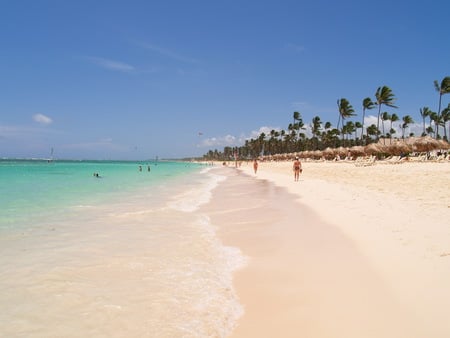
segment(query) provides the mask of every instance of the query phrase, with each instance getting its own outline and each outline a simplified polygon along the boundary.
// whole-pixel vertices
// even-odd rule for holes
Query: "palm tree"
[[[283,142],[283,138],[284,140],[286,136],[286,132],[283,128],[280,132],[281,150],[282,153],[285,152],[284,149],[284,145],[285,143]]]
[[[296,110],[293,114],[293,124],[297,123],[295,122],[301,119],[301,114],[298,112]]]
[[[391,116],[386,112],[384,112],[381,114],[382,126],[382,133],[383,137],[387,136],[385,134],[385,123],[383,122],[390,120]]]
[[[393,129],[393,122],[395,122],[399,120],[398,114],[397,116],[394,112],[391,116],[390,121],[390,137],[392,140],[392,134],[396,133],[395,129]]]
[[[361,129],[362,130],[361,135],[361,141],[362,139],[363,125],[359,122],[355,122],[355,140],[357,139],[357,135],[356,133],[358,129]]]
[[[410,125],[408,124],[414,123],[414,122],[411,116],[407,115],[402,118],[403,123],[401,127],[402,129],[402,138],[404,138],[406,128]]]
[[[316,136],[320,135],[320,131],[322,123],[319,116],[315,116],[312,120],[311,125],[311,130],[313,135]]]
[[[376,99],[376,103],[375,104],[379,106],[377,121],[377,127],[379,131],[379,124],[381,111],[381,107],[383,104],[388,107],[397,108],[394,104],[395,100],[395,96],[390,88],[386,86],[382,86],[384,87],[378,87],[378,88],[375,94]],[[378,135],[377,138],[378,140]]]
[[[435,90],[439,92],[439,106],[437,114],[438,114],[438,121],[439,119],[441,108],[441,103],[442,95],[450,93],[450,76],[447,76],[442,80],[440,86],[437,80],[434,81]],[[439,125],[437,123],[436,128],[436,138],[438,138]]]
[[[436,131],[436,127],[438,119],[438,114],[435,112],[431,111],[429,114],[430,123],[430,127],[428,128],[428,132],[429,134],[437,132]],[[434,127],[434,128],[431,127],[433,123]]]
[[[315,139],[315,148],[318,149],[319,144],[318,138],[320,135],[320,131],[322,123],[319,116],[315,116],[312,120],[311,125],[311,131],[313,135],[313,139]]]
[[[436,112],[434,116],[433,114],[434,123],[437,128],[441,127],[441,126],[445,128],[445,122],[444,124],[443,114],[439,115]],[[440,138],[440,135],[437,135],[437,138]],[[446,136],[445,134],[444,136]]]
[[[441,115],[444,126],[444,137],[447,141],[448,143],[448,139],[446,129],[446,125],[450,120],[450,102],[447,107],[442,110]],[[450,123],[449,125],[449,135],[450,133]]]
[[[344,119],[355,115],[354,110],[352,106],[347,99],[343,98],[339,99],[341,100],[337,100],[337,103],[339,111],[339,116],[337,128],[339,129],[339,123],[342,117],[342,128],[344,125]]]
[[[346,134],[351,135],[356,131],[355,123],[351,121],[348,121],[345,125],[345,132]],[[348,140],[348,137],[347,138]]]
[[[371,136],[376,135],[378,138],[379,131],[377,127],[375,127],[377,126],[373,124],[371,125],[370,126],[366,128],[366,132],[368,137]]]
[[[365,111],[367,109],[369,110],[375,108],[375,103],[373,103],[370,97],[368,97],[364,99],[362,104],[363,106],[362,123],[361,138],[362,140],[363,131],[364,127]]]
[[[420,108],[420,114],[423,120],[423,131],[422,136],[426,136],[426,132],[425,121],[426,117],[428,117],[430,115],[431,111],[428,107],[422,107],[424,108]]]

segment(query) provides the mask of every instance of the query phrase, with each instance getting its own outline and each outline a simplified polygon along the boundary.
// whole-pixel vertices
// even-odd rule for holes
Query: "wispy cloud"
[[[86,57],[86,59],[90,61],[90,62],[99,66],[106,69],[115,71],[126,72],[131,72],[135,70],[135,67],[126,63],[121,62],[104,58],[96,57]]]
[[[169,58],[174,60],[193,64],[198,63],[198,60],[192,58],[186,57],[171,50],[163,47],[157,46],[156,45],[144,42],[136,42],[136,44],[145,49],[152,51]]]
[[[51,118],[45,115],[38,113],[33,115],[33,119],[34,121],[44,125],[48,125],[52,123],[54,121]]]

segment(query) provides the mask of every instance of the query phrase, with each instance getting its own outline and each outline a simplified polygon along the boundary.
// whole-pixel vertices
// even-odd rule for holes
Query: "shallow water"
[[[148,172],[145,163],[141,173],[137,163],[4,163],[0,165],[0,180],[2,191],[2,209],[0,213],[0,305],[0,336],[17,337],[225,337],[230,333],[242,311],[232,287],[232,272],[245,262],[238,249],[222,245],[207,215],[199,212],[199,206],[208,202],[212,189],[224,178],[203,167],[176,163],[159,163]],[[102,178],[93,178],[92,172],[99,172]]]

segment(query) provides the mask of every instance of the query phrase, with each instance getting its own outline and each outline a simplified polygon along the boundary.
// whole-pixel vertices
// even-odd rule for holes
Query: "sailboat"
[[[52,146],[50,154],[50,158],[48,159],[47,160],[48,164],[49,163],[53,162],[53,157],[54,149]]]

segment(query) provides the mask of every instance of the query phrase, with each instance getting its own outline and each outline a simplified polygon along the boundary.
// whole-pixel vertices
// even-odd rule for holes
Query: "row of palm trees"
[[[335,129],[330,122],[323,123],[319,116],[314,116],[309,126],[312,137],[306,137],[306,126],[300,113],[293,112],[293,122],[289,124],[287,130],[271,130],[268,136],[264,132],[254,139],[246,140],[244,145],[239,147],[225,147],[223,152],[209,150],[203,157],[207,159],[229,159],[237,156],[247,158],[273,154],[296,152],[308,150],[322,150],[329,147],[336,148],[341,146],[348,147],[359,145],[366,145],[378,141],[381,135],[390,139],[396,131],[393,127],[394,122],[400,121],[399,116],[394,113],[382,112],[382,106],[396,108],[395,103],[396,98],[392,90],[387,86],[381,86],[376,90],[374,102],[369,96],[362,100],[362,122],[353,121],[349,119],[356,115],[354,108],[346,98],[342,98],[337,101],[339,115],[337,125]],[[444,127],[444,139],[448,141],[446,125],[450,120],[450,105],[441,111],[442,96],[450,92],[450,76],[445,78],[440,82],[434,81],[435,87],[439,94],[439,108],[437,113],[432,111],[427,107],[420,108],[420,113],[423,120],[423,131],[422,136],[433,135],[437,139],[441,138],[439,132],[440,127]],[[366,111],[378,107],[377,124],[366,126],[364,124]],[[409,125],[415,122],[410,115],[406,115],[401,118],[400,127],[402,131],[402,138],[404,138]],[[389,132],[385,132],[385,124],[388,120],[390,124]],[[426,128],[426,118],[429,118],[429,126]],[[356,132],[360,129],[359,138]],[[380,120],[382,129],[380,132]]]

